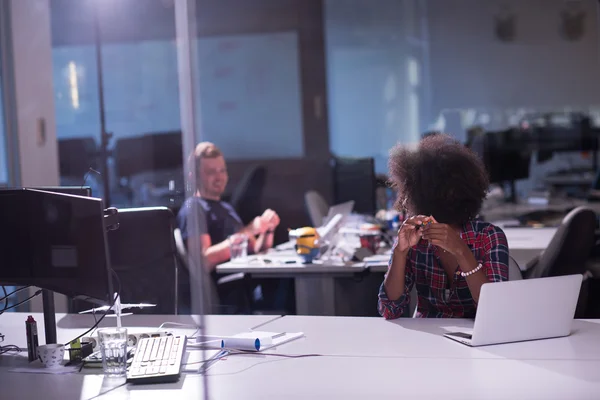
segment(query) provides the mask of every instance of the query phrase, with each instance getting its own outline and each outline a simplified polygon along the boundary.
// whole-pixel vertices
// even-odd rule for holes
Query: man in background
[[[230,247],[228,239],[232,234],[243,234],[248,237],[248,253],[257,253],[273,247],[274,229],[279,225],[280,219],[276,212],[270,209],[265,210],[262,215],[256,217],[246,227],[231,205],[221,199],[228,182],[228,174],[226,164],[222,152],[215,144],[208,142],[202,142],[197,145],[189,160],[191,167],[195,169],[196,179],[196,191],[193,196],[187,199],[183,205],[177,217],[181,235],[188,249],[192,248],[192,243],[199,244],[202,251],[204,267],[216,281],[215,269],[217,265],[230,260]],[[192,223],[194,215],[198,218],[198,227]],[[221,299],[223,303],[228,299]]]

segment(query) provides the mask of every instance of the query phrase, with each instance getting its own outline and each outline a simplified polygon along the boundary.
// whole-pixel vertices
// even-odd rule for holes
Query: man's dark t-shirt
[[[202,234],[208,234],[213,245],[222,242],[232,235],[239,232],[244,226],[238,215],[230,204],[222,201],[209,200],[194,196],[187,199],[180,210],[177,216],[177,222],[183,239],[187,247],[187,238],[198,240]],[[230,292],[224,292],[217,287],[218,294],[221,303],[226,306],[238,304],[237,296],[239,295],[234,291]],[[191,293],[189,283],[189,277],[182,277],[180,291],[183,304],[191,304]],[[216,269],[210,273],[211,278],[216,282],[217,278]],[[197,226],[193,219],[196,215],[198,219]]]
[[[231,205],[223,201],[209,200],[194,196],[187,199],[178,214],[177,218],[178,224],[184,242],[189,238],[198,237],[202,234],[207,234],[210,236],[212,245],[217,244],[225,240],[230,236],[240,231],[244,226],[240,218]],[[192,216],[198,216],[198,226],[199,232],[195,232],[195,226],[191,221]]]

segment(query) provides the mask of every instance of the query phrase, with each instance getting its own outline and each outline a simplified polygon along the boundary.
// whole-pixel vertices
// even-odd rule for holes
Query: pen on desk
[[[276,316],[276,317],[269,320],[260,324],[250,328],[249,330],[256,330],[256,329],[268,324],[276,320],[284,317],[286,315],[279,315],[281,316]]]

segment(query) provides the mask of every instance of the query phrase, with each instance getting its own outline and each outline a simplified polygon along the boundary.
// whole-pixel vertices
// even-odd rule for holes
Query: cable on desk
[[[284,317],[287,315],[283,314],[274,317],[268,320],[250,328],[248,329],[251,331],[256,330],[256,329],[266,325],[274,321]]]
[[[96,329],[100,323],[108,314],[111,311],[110,308],[104,312],[100,318],[96,320],[95,314],[94,313],[94,318],[96,321],[92,327],[82,334],[73,339],[66,343],[71,343],[85,336]],[[120,296],[121,285],[120,280],[117,275],[115,271],[111,269],[111,272],[115,277],[117,281],[118,286],[117,295],[114,301],[121,297]]]
[[[92,327],[82,334],[67,342],[67,343],[71,343],[85,336],[94,330],[106,316],[110,311],[110,309],[104,312],[100,318],[96,321]]]
[[[5,290],[5,297],[1,298],[0,297],[0,301],[4,300],[4,299],[9,297],[23,290],[27,289],[32,286],[23,286],[25,287],[21,287],[7,294]]]
[[[231,355],[240,354],[262,355],[267,356],[272,356],[286,358],[299,358],[320,357],[324,357],[328,355],[315,353],[303,354],[298,354],[294,355],[288,354],[282,354],[265,352],[261,352],[246,350],[241,350],[226,348],[223,350],[227,350]]]
[[[6,307],[0,311],[0,315],[6,311],[17,307],[31,300],[38,295],[42,293],[42,292],[41,288],[40,290],[36,291],[33,295],[22,301],[11,306],[7,307]]]
[[[171,325],[179,327],[182,327],[195,328],[195,330],[192,334],[192,335],[187,337],[187,340],[193,339],[197,338],[194,336],[200,331],[201,327],[197,325],[187,324],[172,322],[164,322],[157,328],[157,332],[161,330],[166,325]]]
[[[0,346],[0,355],[2,355],[11,352],[19,353],[23,350],[21,348],[15,345],[6,345],[4,346]]]

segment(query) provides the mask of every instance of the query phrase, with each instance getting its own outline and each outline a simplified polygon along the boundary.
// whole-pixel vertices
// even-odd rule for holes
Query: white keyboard
[[[161,337],[153,337],[140,339],[132,362],[127,374],[127,381],[133,383],[156,383],[175,382],[180,378],[182,360],[186,345],[186,336],[163,336]]]

